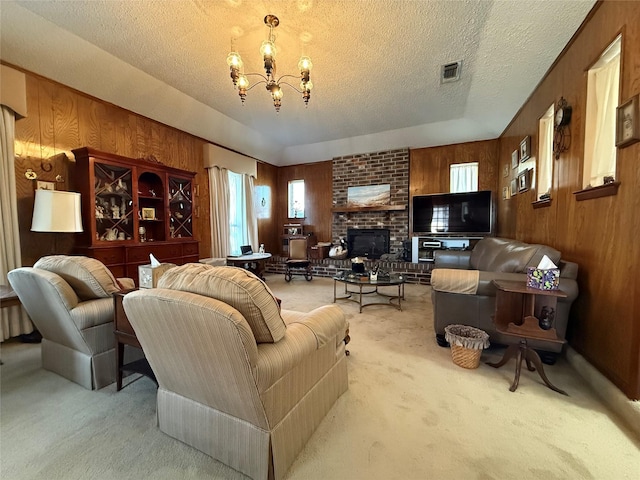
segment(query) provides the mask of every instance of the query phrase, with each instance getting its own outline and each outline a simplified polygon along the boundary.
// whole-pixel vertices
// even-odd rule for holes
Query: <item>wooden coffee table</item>
[[[150,378],[158,385],[157,380],[146,358],[139,359],[124,365],[124,346],[127,345],[137,348],[142,349],[140,344],[123,308],[122,302],[125,295],[138,289],[131,289],[118,292],[113,294],[114,302],[114,320],[115,328],[114,332],[116,340],[116,374],[117,372],[116,385],[117,391],[122,390],[122,381],[123,371],[128,371],[138,373],[146,376]]]
[[[360,274],[349,271],[345,271],[333,277],[334,283],[334,303],[338,300],[348,300],[353,301],[359,304],[359,313],[365,307],[376,305],[394,306],[398,310],[402,311],[402,305],[401,303],[404,298],[404,285],[406,281],[405,277],[401,274],[391,274],[388,276],[378,277],[376,281],[372,281],[367,274]],[[377,302],[363,303],[363,295],[374,294],[388,298],[386,302]],[[378,287],[396,286],[398,290],[396,295],[379,292]],[[345,284],[344,290],[345,296],[337,297],[337,291],[336,286],[338,282]],[[359,291],[351,291],[347,288],[349,285],[356,286]],[[357,295],[357,299],[351,297]],[[367,287],[368,291],[362,289]],[[398,303],[393,303],[395,299]]]

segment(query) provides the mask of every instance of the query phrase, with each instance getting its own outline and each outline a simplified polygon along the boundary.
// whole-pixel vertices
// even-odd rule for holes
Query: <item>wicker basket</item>
[[[489,347],[489,337],[487,333],[479,329],[473,327],[462,325],[450,325],[445,328],[445,339],[450,343],[451,347],[452,360],[457,365],[463,368],[472,369],[478,368],[481,355],[483,349]]]

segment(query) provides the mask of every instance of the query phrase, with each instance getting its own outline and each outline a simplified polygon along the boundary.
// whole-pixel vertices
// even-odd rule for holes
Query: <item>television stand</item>
[[[431,234],[432,235],[416,235],[412,237],[412,263],[421,263],[425,262],[432,263],[434,260],[434,252],[437,250],[471,250],[479,240],[485,237],[481,236],[448,236],[444,235],[440,236]]]

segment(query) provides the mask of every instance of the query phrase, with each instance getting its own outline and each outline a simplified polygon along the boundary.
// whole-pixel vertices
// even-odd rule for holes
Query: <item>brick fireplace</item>
[[[337,212],[333,214],[332,230],[332,240],[334,244],[338,243],[341,237],[346,239],[348,229],[372,229],[385,228],[390,230],[390,253],[402,253],[403,247],[403,241],[408,239],[409,232],[408,227],[409,175],[409,149],[401,149],[397,150],[386,151],[333,158],[333,207],[347,205],[347,187],[390,184],[391,200],[391,205],[398,205],[407,206],[406,210],[396,211]]]

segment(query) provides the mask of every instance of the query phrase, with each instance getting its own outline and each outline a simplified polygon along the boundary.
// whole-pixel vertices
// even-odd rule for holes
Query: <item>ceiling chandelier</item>
[[[243,105],[248,91],[260,84],[266,84],[266,90],[271,94],[276,112],[280,111],[283,94],[281,85],[287,85],[302,95],[306,107],[310,98],[310,92],[313,87],[310,77],[310,71],[313,65],[309,57],[303,55],[297,64],[301,75],[283,75],[277,78],[276,71],[276,52],[274,29],[279,25],[279,19],[271,14],[264,17],[264,22],[269,28],[269,38],[261,43],[260,52],[263,57],[265,74],[257,73],[244,73],[242,60],[239,54],[234,51],[230,52],[227,57],[227,63],[230,68],[230,75],[234,85],[237,89]],[[286,78],[301,78],[300,89],[282,79]],[[247,76],[257,76],[263,79],[250,86]]]

